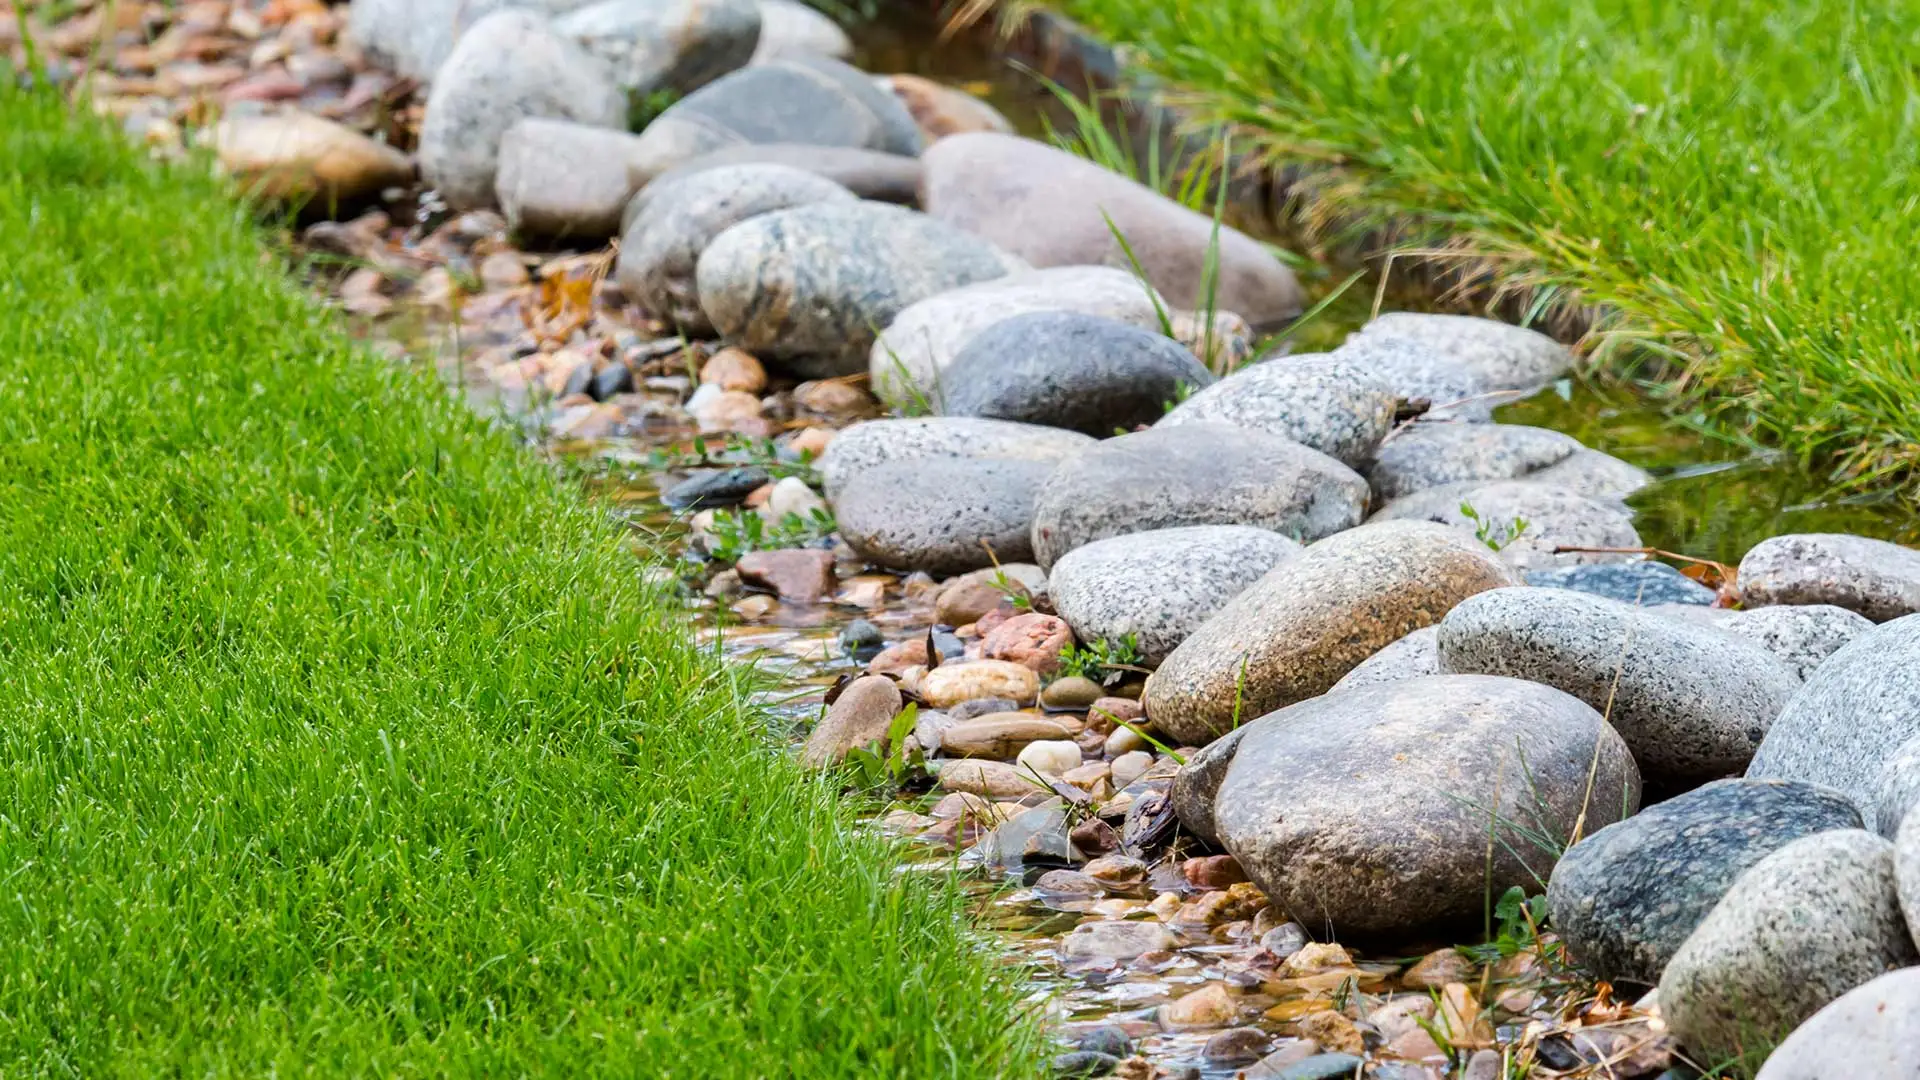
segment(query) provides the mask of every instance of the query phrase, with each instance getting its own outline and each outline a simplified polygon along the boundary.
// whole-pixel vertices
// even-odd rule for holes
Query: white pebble
[[[1146,750],[1150,745],[1143,737],[1134,730],[1123,726],[1117,726],[1108,736],[1105,743],[1105,755],[1111,761],[1131,753]]]
[[[1152,755],[1144,750],[1131,750],[1110,761],[1110,779],[1116,789],[1123,788],[1145,773],[1152,764]]]
[[[1041,775],[1051,777],[1059,776],[1081,765],[1082,757],[1080,749],[1076,743],[1068,740],[1042,740],[1031,743],[1021,751],[1016,760],[1022,768],[1030,768]]]

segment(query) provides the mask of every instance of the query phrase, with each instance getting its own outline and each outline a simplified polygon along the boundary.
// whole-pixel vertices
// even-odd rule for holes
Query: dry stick
[[[1651,547],[1619,547],[1559,545],[1554,548],[1554,553],[1587,553],[1652,555],[1700,565],[1712,566],[1730,578],[1738,572],[1736,568],[1714,560],[1691,556]]]

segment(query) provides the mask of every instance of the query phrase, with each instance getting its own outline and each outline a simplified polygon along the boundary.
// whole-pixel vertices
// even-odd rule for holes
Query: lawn
[[[287,279],[247,214],[197,168],[163,170],[47,96],[0,89],[0,777],[0,1076],[987,1076],[1029,1072],[1038,1043],[1002,967],[971,938],[954,888],[895,873],[896,854],[857,830],[831,785],[807,781],[713,653],[695,648],[678,600],[643,584],[643,568],[610,518],[431,383],[358,347]]]
[[[1920,462],[1920,280],[1911,271],[1914,238],[1920,231],[1920,4],[1912,0],[1747,0],[1678,4],[1655,0],[1494,0],[1486,4],[1408,4],[1398,0],[1180,0],[1059,0],[1058,6],[1108,40],[1136,46],[1147,67],[1193,95],[1201,119],[1236,125],[1281,159],[1319,163],[1321,191],[1373,217],[1416,214],[1516,280],[1608,307],[1616,314],[1600,343],[1622,362],[1658,361],[1682,398],[1703,393],[1722,419],[1861,482],[1906,475]]]

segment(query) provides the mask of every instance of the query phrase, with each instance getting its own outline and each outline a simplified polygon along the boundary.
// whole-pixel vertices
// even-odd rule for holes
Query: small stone
[[[1217,855],[1190,859],[1182,864],[1182,871],[1188,883],[1200,889],[1225,889],[1234,884],[1248,881],[1246,873],[1231,855]]]
[[[868,676],[855,680],[844,688],[821,722],[809,736],[801,757],[805,763],[818,767],[838,764],[849,750],[885,741],[893,718],[901,708],[902,700],[898,689],[892,681],[883,677]]]
[[[1616,563],[1538,569],[1527,572],[1526,580],[1529,585],[1578,591],[1641,607],[1651,607],[1664,604],[1712,605],[1716,598],[1715,592],[1665,564],[1651,561]]]
[[[1058,896],[1100,896],[1105,890],[1101,883],[1081,872],[1068,870],[1050,870],[1034,882],[1033,888],[1038,892]]]
[[[761,411],[761,402],[754,394],[738,391],[723,391],[711,386],[704,386],[687,401],[687,410],[702,432],[732,431],[755,435],[767,435],[769,426]]]
[[[1301,1036],[1312,1040],[1324,1050],[1335,1053],[1348,1054],[1360,1054],[1365,1052],[1364,1040],[1352,1020],[1341,1013],[1333,1010],[1325,1010],[1304,1016],[1296,1024],[1296,1029]]]
[[[389,187],[411,183],[414,165],[405,154],[339,123],[301,112],[291,111],[271,115],[226,118],[213,129],[212,142],[221,168],[251,194],[278,200],[303,200],[317,198],[327,203],[357,199]]]
[[[1072,643],[1073,636],[1065,620],[1053,615],[1028,612],[1014,616],[987,633],[982,642],[982,656],[987,659],[1004,660],[1025,665],[1043,676],[1058,669],[1060,657],[1065,647]]]
[[[1494,1038],[1492,1027],[1481,1006],[1468,987],[1462,983],[1454,982],[1446,985],[1441,989],[1436,1026],[1450,1046],[1461,1048],[1477,1048],[1491,1045]]]
[[[906,460],[864,470],[842,486],[833,504],[840,535],[859,555],[881,566],[949,574],[992,566],[996,560],[1021,561],[1031,557],[1031,536],[1036,493],[1053,470],[1044,463],[1006,459],[937,459]]]
[[[1167,929],[1157,922],[1140,921],[1093,920],[1081,923],[1060,939],[1059,952],[1063,960],[1101,959],[1127,961],[1147,953],[1173,949],[1178,942]]]
[[[1431,996],[1420,994],[1397,995],[1367,1015],[1367,1022],[1377,1029],[1384,1038],[1393,1039],[1409,1032],[1421,1030],[1423,1025],[1431,1022],[1437,1010],[1437,1004]]]
[[[1004,762],[971,759],[947,762],[941,765],[936,781],[942,790],[972,794],[996,799],[1019,798],[1034,794],[1039,789],[1034,781],[1014,765]]]
[[[909,460],[1002,458],[1054,463],[1094,444],[1085,435],[1037,426],[971,418],[918,417],[876,420],[850,427],[838,435],[820,460],[820,471],[829,499],[837,499],[840,491],[857,475],[878,466]]]
[[[1051,1068],[1054,1076],[1063,1080],[1081,1080],[1112,1075],[1121,1063],[1120,1057],[1098,1052],[1077,1051],[1056,1056],[1052,1061]]]
[[[924,638],[913,638],[884,648],[868,662],[868,674],[899,674],[911,667],[925,668],[929,660]]]
[[[663,493],[660,499],[671,509],[682,510],[737,506],[744,502],[749,494],[768,483],[769,477],[765,470],[755,467],[735,467],[696,473]]]
[[[987,697],[963,701],[949,710],[949,714],[957,721],[974,719],[994,714],[1019,712],[1021,704],[1009,698]]]
[[[1239,1009],[1237,1000],[1224,984],[1211,983],[1160,1007],[1159,1018],[1163,1028],[1174,1031],[1213,1028],[1227,1026],[1236,1019]]]
[[[1131,856],[1121,855],[1109,855],[1089,861],[1083,869],[1084,873],[1111,890],[1124,891],[1137,889],[1144,885],[1149,871],[1143,861]]]
[[[1411,989],[1440,989],[1451,983],[1469,982],[1473,977],[1473,963],[1455,949],[1445,948],[1425,955],[1402,975],[1402,984]]]
[[[1259,943],[1262,949],[1282,961],[1287,960],[1308,946],[1309,940],[1303,928],[1296,923],[1287,922],[1268,931],[1261,936]]]
[[[1755,1080],[1863,1080],[1868,1077],[1890,1078],[1920,1075],[1920,968],[1908,968],[1879,976],[1845,993],[1812,1015],[1769,1055]]]
[[[718,351],[703,364],[700,373],[700,383],[720,386],[724,389],[758,394],[767,386],[767,376],[764,368],[754,356],[742,349],[729,347]]]
[[[842,653],[857,662],[865,662],[872,659],[880,653],[884,646],[884,636],[878,627],[866,619],[856,619],[844,626],[837,636],[837,642]]]
[[[1202,1048],[1201,1055],[1203,1060],[1224,1065],[1255,1061],[1267,1053],[1272,1044],[1272,1037],[1258,1028],[1242,1027],[1229,1029],[1211,1037]]]
[[[491,290],[501,290],[514,288],[527,284],[530,280],[530,275],[525,264],[517,253],[509,251],[496,251],[483,259],[479,268],[479,275],[484,285]]]
[[[735,567],[746,585],[771,590],[782,599],[798,603],[816,603],[833,593],[836,583],[833,554],[828,551],[808,549],[786,549],[749,552],[741,557]]]
[[[1125,1029],[1117,1024],[1102,1024],[1082,1034],[1076,1048],[1082,1051],[1102,1053],[1118,1058],[1125,1058],[1133,1053],[1134,1046]]]
[[[1773,654],[1803,679],[1808,678],[1830,656],[1854,638],[1872,629],[1873,622],[1858,613],[1830,605],[1808,605],[1765,607],[1731,613],[1718,624],[1723,629],[1754,641]]]
[[[1043,740],[1059,741],[1071,739],[1075,729],[1056,720],[1030,713],[1006,712],[959,720],[942,732],[942,751],[948,757],[975,757],[1011,761],[1030,743]]]
[[[1079,767],[1081,763],[1081,751],[1073,741],[1042,740],[1030,743],[1018,753],[1017,764],[1025,769],[1030,769],[1045,777],[1057,777]]]
[[[832,18],[799,0],[758,0],[761,30],[751,62],[755,64],[793,55],[813,55],[851,61],[854,51],[851,40]]]
[[[787,448],[799,459],[805,461],[818,461],[834,438],[835,432],[829,428],[817,427],[806,427],[795,433],[787,443]]]
[[[827,504],[805,481],[795,476],[787,476],[774,483],[762,508],[763,515],[771,522],[779,523],[793,516],[807,523],[819,520],[828,512]]]
[[[1069,676],[1053,680],[1048,684],[1040,699],[1043,705],[1056,709],[1079,709],[1088,707],[1094,702],[1102,699],[1106,691],[1099,684],[1082,676]]]
[[[1400,1034],[1389,1041],[1386,1048],[1392,1054],[1412,1060],[1437,1060],[1445,1062],[1447,1053],[1426,1030],[1417,1028]],[[1416,1071],[1406,1075],[1431,1077],[1430,1073]],[[1391,1080],[1376,1070],[1375,1075],[1376,1080]]]
[[[1303,444],[1358,469],[1368,463],[1380,442],[1392,428],[1398,398],[1390,385],[1360,366],[1330,355],[1284,356],[1248,366],[1216,384],[1201,390],[1166,414],[1156,426],[1169,427],[1195,422],[1217,422],[1282,437]]]
[[[1152,744],[1137,730],[1137,722],[1134,726],[1118,726],[1106,738],[1104,744],[1105,756],[1117,765],[1120,760],[1136,754],[1143,755],[1147,762],[1151,762],[1151,755],[1148,751]],[[1116,784],[1121,787],[1125,785],[1116,778]]]
[[[1491,1050],[1477,1050],[1471,1055],[1462,1074],[1462,1080],[1502,1080],[1507,1075],[1502,1054]]]
[[[1039,687],[1037,675],[1024,666],[1003,661],[982,660],[965,663],[944,664],[928,673],[922,683],[921,696],[932,707],[944,709],[975,698],[1008,698],[1018,702],[1031,702],[1036,698]]]
[[[1875,622],[1885,622],[1920,610],[1920,552],[1889,542],[1845,534],[1792,534],[1774,537],[1755,545],[1740,562],[1738,579],[1742,597],[1749,609],[1782,604],[1829,604],[1860,613]]]

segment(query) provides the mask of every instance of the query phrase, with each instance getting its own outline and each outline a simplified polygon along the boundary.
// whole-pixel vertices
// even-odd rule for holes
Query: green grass
[[[1110,41],[1135,45],[1154,71],[1191,95],[1198,126],[1230,125],[1274,157],[1320,165],[1309,206],[1363,211],[1363,223],[1417,214],[1436,238],[1557,299],[1599,303],[1614,312],[1596,343],[1620,360],[1660,360],[1682,396],[1706,390],[1721,422],[1753,431],[1805,460],[1822,460],[1859,482],[1906,473],[1920,460],[1920,279],[1909,270],[1920,209],[1920,9],[1917,0],[1733,0],[1709,5],[1645,0],[1498,0],[1482,5],[1411,5],[1393,0],[1295,0],[1279,5],[1230,0],[1059,0],[1059,6]]]
[[[357,347],[266,258],[249,215],[194,167],[165,172],[47,97],[0,89],[0,787],[0,1076],[984,1076],[1028,1072],[1038,1045],[1003,967],[970,936],[955,887],[895,873],[895,853],[856,829],[830,785],[807,781],[713,653],[695,649],[679,601],[651,589],[613,520],[422,376]]]

